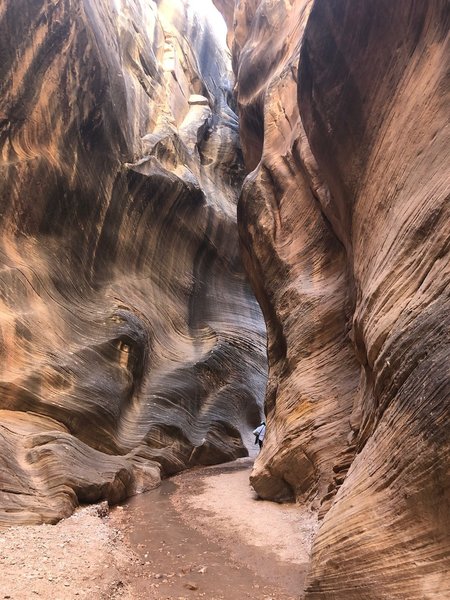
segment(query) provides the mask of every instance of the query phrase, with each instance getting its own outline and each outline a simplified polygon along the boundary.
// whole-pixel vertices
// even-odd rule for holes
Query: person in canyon
[[[255,436],[255,444],[258,443],[261,450],[265,436],[266,424],[264,420],[254,431],[253,429],[253,433]]]

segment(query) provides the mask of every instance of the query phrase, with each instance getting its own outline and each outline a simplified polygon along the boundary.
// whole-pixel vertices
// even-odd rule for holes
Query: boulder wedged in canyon
[[[239,255],[236,215],[237,195],[243,173],[236,118],[230,99],[230,59],[225,46],[225,28],[209,0],[201,5],[180,2],[73,0],[10,0],[0,7],[0,148],[0,357],[0,524],[53,522],[69,514],[78,503],[105,499],[114,503],[133,493],[156,485],[160,477],[193,465],[215,463],[246,455],[247,431],[259,421],[266,377],[264,321],[244,274]]]
[[[450,595],[450,513],[449,333],[450,329],[448,73],[448,2],[410,3],[365,0],[261,1],[236,2],[233,20],[232,44],[243,153],[249,173],[244,185],[237,213],[245,263],[268,328],[269,376],[266,403],[268,429],[264,447],[257,460],[250,480],[261,497],[277,500],[291,498],[310,503],[323,520],[314,544],[306,594],[307,600],[439,599]]]

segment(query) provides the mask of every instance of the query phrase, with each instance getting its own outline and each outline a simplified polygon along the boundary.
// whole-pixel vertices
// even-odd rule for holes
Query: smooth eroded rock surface
[[[256,166],[244,183],[238,214],[245,262],[264,313],[268,328],[270,374],[266,399],[269,427],[263,451],[255,466],[251,482],[262,497],[281,500],[292,496],[318,502],[335,489],[333,469],[345,470],[352,459],[353,449],[346,444],[349,429],[348,419],[358,384],[358,366],[351,343],[347,335],[352,307],[350,288],[351,281],[345,251],[322,210],[320,202],[328,200],[329,190],[321,176],[304,131],[297,102],[298,63],[302,36],[311,8],[311,2],[298,2],[290,5],[261,2],[256,11],[245,43],[240,47],[235,37],[234,51],[239,63],[237,87],[242,141],[246,162],[250,168]],[[242,31],[249,15],[236,22]],[[277,34],[270,38],[270,30]]]
[[[448,5],[445,1],[411,3],[361,0],[297,0],[236,2],[233,44],[242,145],[249,174],[243,186],[238,215],[245,262],[266,320],[269,339],[269,378],[266,403],[268,429],[265,443],[250,480],[260,496],[277,500],[293,497],[316,507],[323,521],[314,544],[306,594],[307,600],[440,599],[450,595],[449,411],[450,237],[448,102]]]
[[[263,320],[246,280],[239,255],[236,216],[237,195],[243,172],[236,117],[231,103],[231,64],[225,41],[226,27],[211,2],[99,0],[10,0],[0,6],[0,231],[0,524],[54,521],[70,513],[79,502],[117,501],[138,490],[154,486],[160,477],[196,464],[209,464],[247,455],[246,435],[259,421],[265,382],[265,334]]]

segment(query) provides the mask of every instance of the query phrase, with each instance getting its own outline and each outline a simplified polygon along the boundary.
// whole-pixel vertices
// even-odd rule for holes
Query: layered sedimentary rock
[[[254,487],[262,497],[277,499],[296,497],[324,499],[333,481],[333,467],[342,469],[351,461],[352,449],[346,444],[349,431],[348,418],[358,384],[358,366],[347,332],[352,307],[349,295],[350,279],[344,246],[337,238],[320,206],[330,195],[310,149],[303,127],[297,102],[298,61],[303,32],[311,6],[311,2],[298,2],[289,7],[283,3],[270,6],[264,2],[260,3],[253,19],[242,9],[237,16],[234,51],[238,67],[238,99],[244,155],[249,168],[256,167],[245,181],[239,208],[239,221],[246,265],[265,315],[268,329],[270,374],[266,400],[269,428],[263,452],[256,464],[252,479]],[[245,34],[248,21],[252,26]]]
[[[78,503],[105,498],[112,502],[157,483],[160,477],[193,465],[223,461],[247,454],[246,435],[259,419],[265,383],[265,334],[262,316],[248,284],[239,257],[236,212],[237,194],[243,174],[236,119],[231,103],[230,62],[225,43],[225,28],[212,4],[208,2],[100,0],[7,0],[0,6],[0,212],[0,523],[54,521],[71,512]]]
[[[261,497],[279,500],[291,497],[311,504],[323,521],[314,544],[306,595],[306,599],[439,599],[450,595],[449,417],[450,243],[448,100],[448,4],[444,2],[372,2],[368,0],[258,1],[236,2],[232,42],[243,151],[249,174],[244,184],[238,214],[245,264],[268,325],[269,375],[266,403],[268,429],[265,443],[250,480]]]

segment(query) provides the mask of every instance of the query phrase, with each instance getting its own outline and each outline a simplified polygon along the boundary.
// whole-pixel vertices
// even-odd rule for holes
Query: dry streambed
[[[295,505],[279,505],[258,500],[247,483],[252,460],[244,459],[231,464],[192,471],[165,482],[160,488],[132,499],[124,505],[113,510],[106,516],[101,506],[81,509],[72,517],[54,526],[25,527],[6,530],[0,533],[0,598],[23,600],[42,598],[65,600],[81,598],[179,600],[202,598],[209,600],[232,600],[257,597],[261,599],[290,600],[300,598],[312,536],[316,527],[315,519]]]

